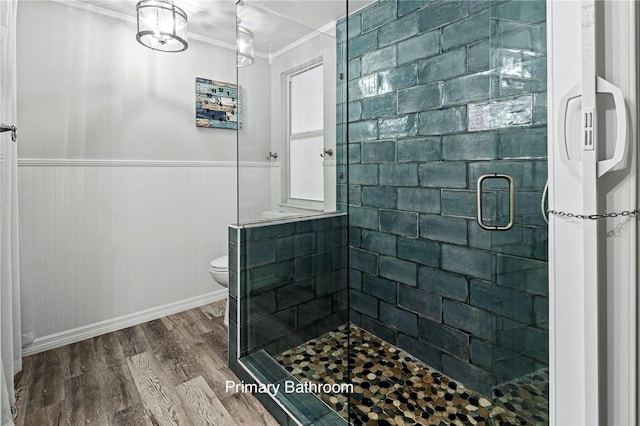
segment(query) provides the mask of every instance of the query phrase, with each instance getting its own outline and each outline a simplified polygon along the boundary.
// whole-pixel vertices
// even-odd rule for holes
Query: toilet
[[[209,271],[211,276],[215,282],[224,287],[228,289],[229,283],[229,272],[228,268],[229,260],[228,255],[224,255],[215,259],[210,262],[210,266]],[[229,301],[227,296],[227,301],[225,310],[224,323],[227,327],[229,323]]]

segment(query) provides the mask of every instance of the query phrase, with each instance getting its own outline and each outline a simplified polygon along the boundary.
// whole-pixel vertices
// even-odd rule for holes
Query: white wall
[[[204,192],[223,198],[231,188],[225,183],[234,181],[235,169],[231,167],[194,167],[184,163],[150,163],[145,166],[125,166],[122,162],[88,166],[75,165],[68,161],[41,163],[24,161],[19,169],[21,220],[21,267],[23,281],[33,287],[35,337],[42,337],[206,294],[218,289],[208,275],[208,262],[214,257],[226,253],[226,230],[222,223],[234,222],[234,212],[231,208],[218,211],[216,197],[205,197]],[[211,220],[199,212],[215,212],[218,220]]]
[[[235,160],[235,132],[227,129],[204,129],[195,127],[195,77],[202,77],[235,83],[234,51],[192,40],[187,51],[173,54],[153,51],[142,46],[135,39],[135,24],[47,1],[20,2],[18,14],[18,56],[19,86],[18,112],[22,126],[19,156],[25,158],[87,158],[120,159],[205,160]]]
[[[243,110],[243,121],[249,125],[242,125],[238,132],[238,159],[241,163],[248,161],[261,161],[270,166],[274,164],[266,158],[271,150],[270,134],[272,111],[270,103],[270,83],[271,67],[267,60],[257,57],[252,65],[248,67],[238,68],[238,83],[241,88],[245,101],[251,107]],[[263,178],[262,171],[251,167],[241,167],[238,172],[239,176],[239,223],[245,223],[263,220],[262,212],[271,209],[272,192],[273,188],[269,177]]]
[[[33,288],[36,342],[50,342],[62,335],[88,337],[77,330],[93,330],[97,324],[123,324],[142,312],[161,314],[157,309],[184,301],[202,300],[219,288],[208,275],[208,261],[227,252],[227,224],[236,221],[236,130],[195,128],[195,77],[201,77],[230,82],[236,82],[235,51],[191,39],[189,49],[181,53],[154,52],[137,43],[133,23],[48,1],[21,1],[18,10],[18,98],[22,266],[25,289]],[[268,134],[270,123],[252,85],[268,84],[268,74],[244,84],[244,131]],[[269,143],[265,141],[265,150],[253,147],[241,155],[243,161],[263,161],[252,165],[249,175],[261,182],[269,181],[269,165],[262,156]],[[254,72],[260,73],[266,61],[260,58]],[[257,187],[255,200],[268,199]]]
[[[270,139],[272,114],[269,90],[271,71],[271,66],[265,58],[256,57],[254,64],[248,67],[238,68],[237,73],[238,83],[241,88],[244,101],[249,107],[243,111],[243,124],[238,132],[239,161],[268,161],[266,157],[271,149]]]

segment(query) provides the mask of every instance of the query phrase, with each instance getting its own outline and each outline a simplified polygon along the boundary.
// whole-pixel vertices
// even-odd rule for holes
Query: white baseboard
[[[129,327],[208,304],[217,301],[225,299],[228,293],[227,289],[221,289],[209,293],[180,301],[111,319],[95,323],[46,336],[36,338],[33,343],[23,348],[23,356],[28,356],[108,333]]]

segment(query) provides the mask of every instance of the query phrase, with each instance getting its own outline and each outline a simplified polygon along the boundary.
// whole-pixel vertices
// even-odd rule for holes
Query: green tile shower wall
[[[350,321],[395,344],[469,386],[488,394],[494,385],[531,372],[548,364],[547,228],[539,212],[540,196],[546,180],[546,34],[544,1],[389,1],[374,3],[338,24],[339,75],[348,82],[339,110],[348,118],[343,150],[348,156],[348,186],[341,191],[341,202],[349,205],[349,263]],[[516,226],[508,232],[483,231],[475,222],[476,180],[482,174],[492,172],[512,174],[516,187]],[[486,196],[487,216],[503,217],[506,193],[495,186]]]
[[[228,228],[229,268],[229,317],[228,340],[229,345],[228,358],[229,367],[240,380],[246,383],[256,383],[255,379],[238,363],[238,337],[237,310],[238,306],[237,299],[237,284],[238,274],[237,265],[234,259],[237,259],[238,237],[238,232],[237,228],[231,226]],[[280,408],[267,394],[256,394],[256,396],[263,405],[277,420],[279,424],[285,425],[290,424],[294,424],[285,411]]]
[[[242,343],[239,349],[242,356],[263,349],[270,354],[276,354],[316,337],[347,322],[347,219],[344,215],[304,220],[290,223],[274,224],[240,229],[240,242],[236,243],[237,237],[230,234],[229,247],[230,256],[240,250],[240,268],[237,272],[234,264],[230,265],[230,343],[236,347],[237,330],[241,330]],[[239,303],[241,308],[240,324],[235,319]],[[237,294],[237,280],[241,281],[242,297]],[[231,333],[232,328],[236,334]]]

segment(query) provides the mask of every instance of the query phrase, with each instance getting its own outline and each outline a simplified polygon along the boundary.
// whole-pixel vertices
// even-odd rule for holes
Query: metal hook
[[[17,127],[12,125],[7,125],[3,123],[1,124],[0,125],[0,133],[6,132],[9,131],[11,132],[11,137],[13,142],[16,142],[17,138]]]
[[[333,150],[330,148],[324,148],[323,153],[319,155],[324,158],[326,156],[324,155],[333,156]]]
[[[269,152],[269,155],[265,158],[268,160],[274,159],[275,161],[278,157],[278,154],[275,152]]]

